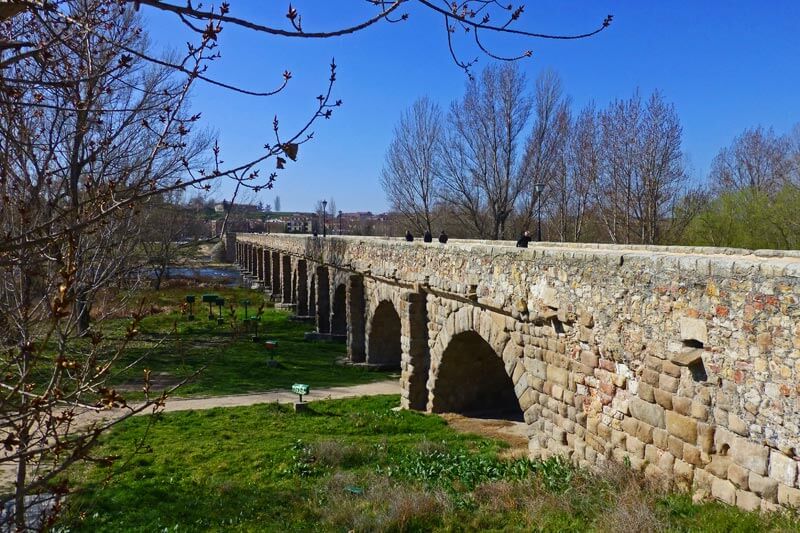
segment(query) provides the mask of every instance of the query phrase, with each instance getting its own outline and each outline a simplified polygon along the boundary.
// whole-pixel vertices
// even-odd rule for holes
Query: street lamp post
[[[323,199],[322,203],[323,209],[323,237],[327,236],[326,235],[326,213],[327,201]]]
[[[542,240],[541,212],[542,201],[542,193],[544,189],[544,183],[537,183],[533,185],[537,196],[537,216],[538,220],[537,233],[537,241],[541,242]]]
[[[341,210],[338,213],[339,231],[339,235],[342,235],[342,216],[343,214]]]

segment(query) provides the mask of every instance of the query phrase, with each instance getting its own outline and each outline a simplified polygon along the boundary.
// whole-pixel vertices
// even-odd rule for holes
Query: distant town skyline
[[[676,106],[683,128],[683,146],[693,179],[704,178],[715,154],[748,127],[764,126],[782,134],[800,121],[796,88],[800,82],[800,33],[795,30],[800,17],[800,2],[782,1],[759,3],[732,1],[649,3],[618,0],[587,1],[543,2],[527,8],[518,26],[535,31],[574,32],[594,27],[609,13],[614,15],[613,27],[593,38],[570,42],[504,39],[491,43],[495,48],[511,53],[531,48],[534,56],[519,63],[532,83],[543,68],[557,70],[576,108],[594,101],[600,106],[631,95],[637,88],[645,95],[657,89]],[[204,125],[218,133],[225,160],[233,162],[251,157],[272,138],[271,125],[275,113],[287,129],[298,126],[313,110],[315,96],[324,89],[332,56],[339,66],[334,95],[345,103],[330,119],[316,123],[314,140],[300,147],[299,159],[280,174],[274,190],[264,191],[242,201],[270,203],[279,194],[283,211],[313,211],[318,199],[335,197],[340,210],[381,212],[389,210],[379,180],[385,151],[401,113],[419,97],[427,94],[445,109],[462,94],[466,78],[450,57],[441,21],[410,3],[408,22],[378,25],[358,34],[327,40],[269,38],[229,27],[224,29],[220,39],[222,58],[211,70],[215,77],[258,91],[276,86],[284,69],[294,74],[285,93],[262,100],[199,84],[192,98],[193,108],[203,113]],[[319,3],[303,0],[292,3],[301,11],[306,30],[337,28],[371,13],[368,4]],[[172,17],[143,9],[155,47],[179,47],[185,42]],[[232,13],[249,18],[277,18],[286,7],[232,2]],[[455,41],[466,57],[479,56],[476,73],[490,61],[475,51],[467,38]],[[218,199],[231,193],[225,185],[212,193]]]

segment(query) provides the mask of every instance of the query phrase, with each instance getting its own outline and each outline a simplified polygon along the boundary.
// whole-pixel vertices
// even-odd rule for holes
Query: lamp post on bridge
[[[544,188],[544,183],[534,183],[534,189],[537,195],[537,208],[538,212],[537,216],[538,220],[537,229],[537,241],[540,242],[542,241],[541,211],[542,199],[542,195]]]
[[[342,216],[343,214],[341,210],[340,209],[338,213],[339,231],[339,235],[342,235]]]
[[[323,210],[323,237],[326,237],[326,216],[327,200],[323,200],[322,202]]]

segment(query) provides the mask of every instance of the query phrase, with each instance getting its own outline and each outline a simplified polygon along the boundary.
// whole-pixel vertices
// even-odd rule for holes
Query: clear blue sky
[[[494,39],[495,49],[509,53],[532,49],[534,55],[520,64],[532,82],[541,69],[553,68],[561,75],[566,89],[577,107],[594,100],[601,107],[614,98],[628,97],[637,87],[645,94],[658,88],[677,108],[684,128],[684,148],[696,178],[704,177],[715,154],[745,128],[761,124],[783,133],[800,120],[800,0],[745,1],[725,0],[655,2],[635,0],[552,0],[529,3],[518,28],[548,32],[580,32],[597,26],[608,12],[615,16],[611,28],[590,39],[566,42],[510,38]],[[400,24],[381,23],[355,35],[326,40],[276,38],[228,27],[221,34],[222,59],[213,65],[210,75],[258,91],[276,86],[285,68],[295,75],[286,91],[275,98],[244,97],[206,85],[198,85],[192,100],[194,110],[202,111],[204,124],[218,133],[226,162],[250,159],[267,142],[272,142],[271,122],[276,113],[287,130],[304,122],[325,86],[331,57],[339,66],[335,95],[345,103],[330,120],[317,122],[314,141],[302,147],[297,162],[281,173],[274,190],[261,192],[256,199],[271,204],[279,194],[283,210],[310,210],[318,199],[334,197],[340,210],[381,212],[388,208],[379,182],[384,153],[401,112],[419,96],[429,95],[445,108],[464,91],[465,76],[449,57],[442,19],[413,4],[406,10],[411,18]],[[295,0],[306,31],[338,28],[372,15],[375,10],[362,0]],[[178,48],[188,39],[177,20],[142,6],[155,45]],[[282,25],[288,2],[230,0],[233,15]],[[480,54],[463,36],[456,43],[467,58]],[[230,190],[223,186],[214,196],[221,198]],[[490,60],[481,56],[478,69]]]

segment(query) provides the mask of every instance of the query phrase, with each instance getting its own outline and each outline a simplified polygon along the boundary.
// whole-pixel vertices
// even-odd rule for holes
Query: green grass
[[[181,305],[186,295],[192,292],[199,301],[203,291],[173,290],[147,293],[147,307],[161,311],[142,320],[138,337],[125,352],[116,368],[122,368],[142,356],[142,361],[130,369],[113,375],[112,385],[132,391],[126,393],[126,399],[139,398],[143,394],[134,392],[140,388],[143,368],[150,369],[155,380],[165,386],[190,376],[205,365],[204,371],[177,391],[178,396],[207,396],[237,394],[289,388],[295,382],[308,383],[314,388],[367,383],[389,378],[391,374],[336,364],[337,359],[345,358],[346,352],[344,344],[303,340],[304,332],[312,330],[315,326],[289,320],[290,313],[265,307],[257,328],[261,342],[252,342],[253,333],[243,324],[244,308],[237,303],[244,298],[252,300],[247,313],[252,316],[263,302],[260,293],[243,289],[223,289],[212,291],[236,306],[232,311],[227,305],[223,312],[225,323],[219,326],[215,320],[208,320],[208,304],[195,303],[195,321],[189,321]],[[121,318],[103,324],[107,335],[121,337],[131,319]],[[270,354],[264,346],[263,339],[276,340],[279,346],[272,354],[278,366],[267,366]]]
[[[439,417],[392,409],[398,402],[396,395],[312,403],[309,413],[295,414],[290,408],[273,404],[162,415],[154,420],[143,417],[131,420],[107,437],[99,453],[127,456],[146,434],[148,447],[128,464],[92,468],[72,473],[69,479],[83,489],[71,499],[58,529],[65,531],[457,531],[646,531],[657,529],[676,531],[796,531],[800,522],[789,514],[762,516],[715,503],[694,506],[687,495],[658,492],[623,467],[599,476],[575,469],[560,459],[541,461],[499,459],[504,443],[454,432]]]

